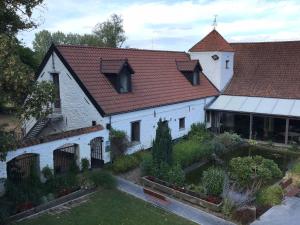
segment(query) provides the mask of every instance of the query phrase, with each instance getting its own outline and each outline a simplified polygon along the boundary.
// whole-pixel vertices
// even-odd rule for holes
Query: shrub
[[[212,134],[207,130],[205,124],[203,123],[195,123],[191,125],[191,129],[189,133],[188,134],[188,139],[193,140],[200,143],[211,139],[212,138]]]
[[[209,143],[205,142],[206,143],[200,143],[194,140],[189,140],[185,141],[185,140],[174,145],[173,157],[174,161],[174,162],[178,163],[184,168],[194,163],[207,158],[207,157],[211,155],[212,151],[212,147]]]
[[[202,179],[202,183],[205,188],[207,194],[215,196],[219,196],[223,191],[224,182],[225,176],[225,174],[223,170],[216,168],[212,167],[207,170],[203,172]]]
[[[184,184],[185,178],[185,174],[180,165],[178,164],[174,165],[176,166],[171,167],[167,173],[167,181],[172,184],[179,186],[182,186]]]
[[[144,156],[141,163],[141,170],[142,176],[149,175],[153,174],[153,163],[152,156],[150,155],[144,155]]]
[[[278,165],[272,160],[264,158],[260,156],[256,156],[252,157],[248,156],[249,157],[239,157],[231,159],[229,165],[230,177],[235,181],[236,181],[239,186],[243,188],[248,188],[257,186],[257,190],[261,184],[265,184],[269,182],[273,179],[282,176],[282,173],[278,167]]]
[[[234,202],[228,198],[224,198],[222,208],[222,212],[225,216],[229,216],[231,215],[233,210],[235,206]]]
[[[90,163],[88,159],[87,158],[83,158],[82,160],[81,158],[81,167],[82,171],[85,171],[83,172],[88,171],[89,167],[90,167]]]
[[[295,163],[292,168],[292,172],[296,174],[299,174],[300,176],[300,162],[296,163]]]
[[[229,148],[235,145],[239,144],[243,142],[242,138],[237,134],[235,133],[225,132],[215,137],[216,140],[220,143],[226,147],[224,148]]]
[[[52,179],[54,175],[51,168],[48,166],[47,166],[42,169],[42,173],[45,179],[47,180]]]
[[[110,129],[110,133],[109,135],[111,146],[110,145],[111,151],[111,156],[112,160],[114,160],[121,156],[123,156],[127,150],[127,149],[129,146],[129,141],[127,136],[125,132],[123,131],[112,129]]]
[[[276,186],[270,186],[266,188],[265,188],[258,192],[256,200],[257,204],[261,206],[267,206],[269,207],[280,204],[283,198],[284,193],[282,188],[278,185],[274,185]]]
[[[205,189],[203,185],[199,184],[198,185],[192,184],[191,184],[187,186],[187,189],[200,194],[204,194],[205,193]]]
[[[138,158],[134,155],[126,155],[118,158],[113,162],[112,167],[113,172],[118,173],[123,173],[135,168],[138,167],[140,162]]]
[[[173,164],[172,163],[172,155],[173,147],[171,133],[170,129],[167,123],[165,123],[160,119],[157,124],[156,135],[154,141],[153,139],[152,148],[152,156],[155,166],[159,167],[162,163],[166,163],[169,165]]]
[[[106,189],[112,189],[116,187],[117,183],[115,177],[112,176],[109,172],[103,171],[95,171],[97,170],[90,172],[90,177],[91,181],[95,184],[95,186],[99,187],[100,186]]]

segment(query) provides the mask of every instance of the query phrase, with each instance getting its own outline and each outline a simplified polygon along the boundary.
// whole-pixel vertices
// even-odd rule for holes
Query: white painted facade
[[[234,52],[224,52],[214,51],[216,52],[210,51],[212,52],[190,52],[191,59],[195,60],[193,59],[199,60],[200,64],[203,68],[203,72],[208,78],[216,87],[219,91],[220,91],[224,90],[226,86],[229,82],[231,79],[233,75],[234,57]],[[220,59],[215,60],[211,57],[216,54],[219,58]],[[228,62],[227,69],[226,67],[226,60],[230,60]]]
[[[61,147],[66,144],[77,144],[79,148],[77,158],[78,162],[81,162],[81,159],[86,158],[91,161],[91,154],[90,141],[97,137],[103,137],[104,140],[108,140],[108,134],[107,130],[102,130],[80,135],[62,139],[40,144],[22,148],[20,148],[14,151],[9,151],[6,157],[6,161],[0,161],[0,178],[7,178],[6,167],[7,162],[11,160],[20,155],[28,153],[34,153],[39,155],[40,169],[44,168],[46,165],[53,169],[53,151]],[[104,141],[102,147],[103,151],[103,160],[108,163],[110,159],[110,153],[105,151]]]

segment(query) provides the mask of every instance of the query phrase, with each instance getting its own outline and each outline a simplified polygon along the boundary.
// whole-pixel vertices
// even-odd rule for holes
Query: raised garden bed
[[[141,183],[145,186],[159,191],[179,199],[204,207],[217,212],[221,211],[222,201],[222,199],[213,197],[205,196],[207,195],[197,193],[186,189],[185,188],[177,187],[166,182],[153,177],[147,176],[141,178]]]
[[[32,215],[51,208],[56,206],[67,202],[83,196],[87,194],[91,193],[95,191],[95,189],[86,190],[80,189],[76,191],[50,201],[43,204],[41,204],[35,207],[31,207],[31,208],[16,214],[9,217],[9,221],[16,221]]]

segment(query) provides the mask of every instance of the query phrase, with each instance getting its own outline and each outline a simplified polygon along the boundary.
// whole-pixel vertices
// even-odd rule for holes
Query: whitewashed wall
[[[94,138],[99,137],[103,137],[104,140],[103,145],[103,158],[106,163],[110,160],[110,156],[109,152],[105,152],[105,148],[104,144],[108,139],[108,134],[107,130],[98,131],[89,133],[58,140],[36,145],[18,149],[17,150],[8,152],[5,162],[0,161],[0,178],[7,178],[6,169],[6,163],[12,159],[20,155],[27,153],[34,153],[39,154],[40,166],[41,169],[46,166],[53,168],[53,151],[58,148],[65,144],[79,144],[79,159],[78,157],[79,163],[82,158],[88,158],[91,162],[91,158],[90,141]]]
[[[103,124],[103,119],[99,113],[79,86],[70,73],[65,67],[55,53],[52,54],[54,55],[50,57],[44,68],[41,72],[37,81],[52,81],[51,73],[58,73],[59,75],[60,88],[61,110],[63,116],[63,120],[50,125],[47,129],[43,130],[41,135],[54,133],[92,126],[92,120],[97,121],[98,124]],[[28,124],[27,124],[28,130],[33,126]],[[53,57],[54,62],[52,65],[52,58]]]
[[[231,79],[233,75],[234,57],[234,53],[232,52],[221,52],[215,51],[217,52],[190,52],[191,59],[198,59],[203,69],[203,72],[214,85],[221,91],[223,90]],[[216,55],[220,58],[217,60],[213,60],[211,56]],[[229,67],[227,70],[226,67],[226,60],[229,60]]]
[[[204,122],[205,118],[204,106],[213,100],[213,96],[208,98],[192,101],[176,104],[148,109],[111,116],[111,124],[114,129],[122,130],[126,132],[130,140],[131,137],[131,122],[140,121],[140,143],[128,149],[128,154],[132,153],[141,149],[146,149],[152,146],[152,141],[155,137],[155,134],[158,120],[161,118],[164,120],[168,120],[168,123],[171,130],[171,134],[173,139],[181,137],[185,135],[189,132],[191,124],[195,123]],[[185,129],[179,129],[179,118],[183,118],[181,117],[185,117]],[[109,118],[106,118],[108,124],[109,122]]]

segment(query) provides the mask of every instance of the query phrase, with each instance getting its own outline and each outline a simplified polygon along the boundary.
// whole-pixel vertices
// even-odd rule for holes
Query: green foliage
[[[114,14],[108,19],[108,20],[102,23],[97,24],[94,29],[93,32],[102,42],[106,47],[111,47],[115,48],[120,47],[122,46],[126,39],[125,32],[123,28],[123,20],[121,16]]]
[[[264,158],[260,156],[256,156],[252,157],[248,156],[249,157],[239,157],[231,159],[229,166],[230,176],[240,187],[244,188],[252,186],[257,185],[265,184],[271,181],[272,179],[281,177],[282,173],[278,167],[278,165],[272,160]]]
[[[213,138],[211,142],[214,153],[218,155],[221,155],[231,150],[233,149],[231,148],[239,144],[243,143],[243,139],[238,135],[234,133],[225,132],[223,133],[218,135]]]
[[[195,123],[191,125],[191,129],[189,133],[188,134],[188,139],[193,140],[197,142],[203,143],[202,142],[210,140],[212,138],[212,134],[207,130],[205,124],[203,123]]]
[[[54,175],[51,168],[48,166],[47,166],[42,169],[42,173],[46,180],[53,179]]]
[[[204,194],[205,192],[205,187],[203,185],[199,184],[195,185],[197,184],[191,184],[187,186],[187,189],[197,193],[200,194]]]
[[[258,205],[271,207],[272,206],[280,204],[282,200],[284,195],[284,191],[283,190],[279,185],[274,185],[276,186],[270,186],[259,191],[257,195],[256,201]]]
[[[235,206],[234,202],[228,198],[224,198],[223,201],[222,209],[222,213],[226,216],[230,216],[231,215],[233,210]]]
[[[205,159],[211,155],[212,153],[212,146],[207,142],[200,143],[194,140],[194,139],[192,140],[185,140],[178,143],[174,145],[173,157],[174,161],[178,163],[184,168],[192,164],[200,161]]]
[[[11,0],[9,1],[1,1],[0,4],[0,35],[2,34],[15,35],[20,31],[25,30],[36,27],[36,23],[31,18],[33,10],[43,2],[43,0],[33,0],[23,1],[15,0]]]
[[[156,132],[155,140],[153,141],[152,148],[152,155],[153,161],[156,167],[158,167],[163,163],[170,165],[172,164],[172,155],[173,147],[171,133],[170,129],[167,123],[164,122],[160,119],[158,122]]]
[[[12,208],[12,204],[10,202],[0,199],[0,225],[4,225],[7,224],[7,220],[10,214],[11,214]]]
[[[114,161],[112,165],[112,168],[113,172],[118,173],[123,173],[135,168],[139,166],[140,162],[139,158],[135,155],[134,154],[132,155],[127,155],[121,156]]]
[[[152,155],[146,155],[142,158],[141,167],[141,172],[143,176],[148,175],[154,174],[153,173],[153,162]]]
[[[175,164],[177,165],[172,166],[167,173],[167,181],[172,184],[179,186],[183,186],[185,179],[185,174],[180,165],[179,164]]]
[[[116,187],[117,183],[115,177],[114,177],[109,173],[105,171],[98,171],[94,170],[96,171],[92,171],[89,176],[90,176],[91,181],[98,187],[102,187],[106,189],[112,189]]]
[[[82,158],[81,161],[81,168],[83,172],[89,171],[88,170],[90,166],[90,163],[88,159],[86,158]]]
[[[294,164],[291,170],[293,173],[300,175],[300,162],[298,162]]]
[[[125,132],[124,131],[116,130],[112,128],[111,130],[110,128],[110,134],[109,139],[110,137],[111,151],[111,157],[113,161],[117,159],[119,157],[124,155],[126,151],[129,146],[129,141],[127,136]]]
[[[20,113],[21,117],[24,119],[29,119],[31,116],[37,119],[42,119],[52,113],[53,109],[52,105],[55,101],[57,98],[57,96],[55,96],[55,88],[52,82],[48,81],[41,81],[32,86],[32,88],[29,93],[29,97],[25,102]]]
[[[217,168],[212,167],[207,170],[203,172],[202,179],[202,183],[205,189],[207,194],[211,195],[218,196],[223,192],[223,190],[225,175],[224,171],[218,168]]]

